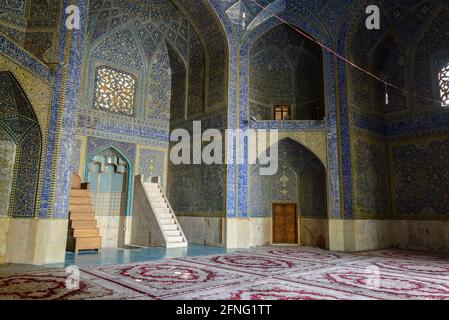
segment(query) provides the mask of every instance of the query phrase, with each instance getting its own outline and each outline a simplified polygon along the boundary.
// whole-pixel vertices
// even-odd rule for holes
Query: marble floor
[[[171,248],[171,249],[155,247],[156,248],[140,248],[136,247],[130,248],[104,248],[99,252],[93,251],[81,252],[77,254],[70,252],[66,252],[66,257],[65,266],[75,265],[80,267],[85,266],[92,266],[112,264],[125,264],[159,260],[169,258],[177,258],[189,256],[198,256],[216,254],[221,254],[234,251],[218,247],[204,246],[191,244],[186,248]]]
[[[16,264],[6,264],[0,265],[0,275],[8,273],[55,268],[62,268],[74,265],[79,267],[92,266],[98,266],[112,264],[123,264],[153,261],[169,258],[177,258],[189,256],[196,256],[216,254],[221,254],[234,251],[233,250],[217,247],[190,244],[187,248],[175,248],[169,249],[160,247],[148,248],[133,247],[119,248],[104,248],[100,251],[83,251],[76,254],[73,252],[67,252],[65,258],[65,263],[61,264],[52,264],[40,266],[36,266]]]
[[[393,249],[354,253],[337,253],[308,247],[288,246],[261,247],[230,252],[220,248],[191,246],[187,249],[176,252],[171,250],[149,249],[104,250],[100,253],[84,253],[77,255],[69,255],[65,266],[76,264],[79,272],[77,287],[68,287],[67,280],[72,274],[62,266],[46,266],[42,268],[25,270],[0,268],[0,300],[16,299],[37,300],[242,300],[449,300],[449,253],[436,253]]]

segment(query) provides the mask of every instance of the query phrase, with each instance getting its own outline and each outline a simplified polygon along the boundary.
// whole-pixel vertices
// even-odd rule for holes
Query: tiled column
[[[237,66],[238,62],[237,52],[238,48],[238,44],[235,38],[232,28],[228,19],[219,4],[220,0],[209,0],[210,5],[219,19],[225,31],[227,37],[229,49],[229,81],[228,86],[229,90],[228,95],[228,99],[227,128],[231,129],[234,128],[238,128],[237,121],[236,106],[237,92],[237,74],[238,70]],[[237,192],[236,167],[235,165],[227,165],[227,169],[226,178],[227,182],[226,187],[226,216],[229,218],[235,217],[237,212],[236,210]],[[230,147],[233,145],[227,140],[226,151],[226,158],[234,158],[234,150]]]
[[[54,69],[48,131],[48,139],[47,148],[43,151],[45,155],[39,219],[32,221],[37,226],[30,228],[28,236],[29,240],[28,247],[29,254],[25,263],[40,264],[59,263],[64,261],[65,257],[68,221],[68,212],[71,171],[71,163],[72,147],[76,121],[76,113],[78,105],[78,98],[83,42],[86,24],[88,0],[64,0],[61,7],[59,37],[56,46],[56,61],[63,62]],[[81,28],[71,30],[66,27],[66,8],[70,5],[76,5],[79,10]]]
[[[347,99],[346,62],[332,54],[332,62],[328,62],[334,66],[328,69],[334,70],[335,92],[337,92],[335,99],[335,116],[327,120],[333,124],[328,127],[336,132],[328,132],[328,152],[330,159],[328,166],[335,172],[332,176],[337,176],[339,180],[330,183],[335,184],[333,190],[329,190],[329,194],[340,201],[333,204],[329,203],[332,207],[329,223],[329,249],[339,251],[353,250],[356,231],[352,220],[353,216],[352,199],[352,180],[350,142],[350,121],[348,103]],[[345,48],[346,38],[350,25],[360,8],[359,6],[354,6],[353,11],[348,13],[339,33],[337,41],[337,52],[344,57],[346,53]]]
[[[48,141],[44,167],[40,218],[59,218],[66,219],[68,215],[68,208],[70,181],[70,173],[71,155],[78,103],[78,95],[80,79],[80,72],[82,57],[82,50],[86,24],[88,0],[65,0],[61,8],[59,36],[56,46],[56,61],[63,62],[55,68],[48,131]],[[76,5],[79,10],[81,28],[69,30],[66,26],[66,8],[70,5]]]

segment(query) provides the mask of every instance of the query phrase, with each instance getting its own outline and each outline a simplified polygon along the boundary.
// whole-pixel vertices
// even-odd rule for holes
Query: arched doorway
[[[272,176],[263,176],[259,175],[258,165],[254,165],[250,172],[250,212],[252,217],[271,217],[272,223],[272,243],[285,244],[299,244],[323,248],[328,248],[328,226],[326,196],[326,174],[324,166],[317,156],[296,141],[286,138],[278,142],[279,163],[277,173]]]
[[[103,247],[119,247],[125,245],[125,217],[130,214],[131,196],[132,166],[128,159],[120,150],[113,146],[107,146],[98,150],[90,157],[86,163],[86,179],[89,183],[89,193],[102,239],[102,243]]]
[[[0,177],[0,216],[8,216],[16,218],[31,218],[35,215],[40,167],[42,138],[38,121],[33,109],[19,84],[11,73],[3,71],[0,75]]]

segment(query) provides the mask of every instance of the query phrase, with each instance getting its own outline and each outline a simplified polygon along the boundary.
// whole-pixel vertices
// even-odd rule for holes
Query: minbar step
[[[70,230],[68,234],[76,238],[82,237],[99,236],[99,228],[81,228],[79,229]]]
[[[172,243],[183,242],[183,240],[184,240],[182,236],[170,236],[168,235],[166,236],[167,242]]]
[[[71,197],[89,197],[89,194],[87,189],[71,189]]]
[[[178,230],[165,230],[163,231],[166,236],[181,236],[181,232]]]
[[[88,213],[93,211],[93,209],[91,205],[89,204],[80,205],[76,205],[71,203],[70,206],[70,211],[73,212],[86,212]]]
[[[101,246],[101,236],[89,236],[87,237],[79,237],[75,238],[71,237],[68,237],[67,242],[67,250],[77,252],[81,250],[100,250]]]
[[[70,223],[70,227],[71,229],[90,228],[95,228],[97,227],[97,223],[96,220],[92,219],[87,219],[89,220],[71,220]]]
[[[162,228],[164,231],[169,230],[178,230],[178,226],[175,224],[164,224],[163,223]]]
[[[86,197],[72,197],[70,201],[70,205],[90,205],[90,198],[85,196]]]
[[[93,213],[92,212],[88,213],[84,212],[71,212],[70,215],[70,220],[94,220],[95,218]]]

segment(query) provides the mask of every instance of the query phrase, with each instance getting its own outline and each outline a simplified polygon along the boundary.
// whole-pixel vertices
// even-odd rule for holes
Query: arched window
[[[444,107],[449,107],[449,64],[443,68],[439,74],[439,84],[441,99],[443,108]]]
[[[136,78],[131,74],[106,66],[101,66],[96,69],[95,82],[95,86],[94,109],[101,110],[113,113],[129,116],[134,116],[135,110]]]

